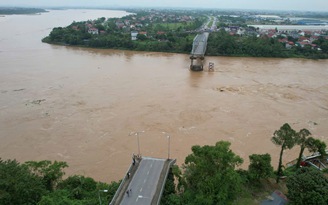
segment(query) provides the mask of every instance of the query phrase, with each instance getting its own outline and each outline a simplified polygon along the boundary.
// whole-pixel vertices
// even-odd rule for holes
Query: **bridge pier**
[[[190,70],[195,71],[203,71],[204,59],[204,57],[191,56],[190,59],[191,59]]]
[[[208,71],[214,71],[214,63],[213,62],[209,62]]]

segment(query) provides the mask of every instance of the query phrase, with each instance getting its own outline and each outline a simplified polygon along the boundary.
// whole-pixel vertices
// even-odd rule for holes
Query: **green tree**
[[[323,157],[327,155],[326,150],[326,146],[325,142],[321,141],[322,140],[312,138],[309,143],[309,146],[308,147],[310,152],[314,153],[313,154],[317,152]]]
[[[143,41],[147,40],[147,39],[146,35],[142,34],[137,34],[137,39],[141,41]]]
[[[35,204],[41,199],[42,195],[47,192],[43,184],[41,179],[37,176],[31,173],[27,167],[20,164],[15,160],[10,160],[4,161],[0,158],[0,204],[5,205],[26,205]]]
[[[90,198],[89,194],[97,190],[97,182],[94,181],[94,179],[87,177],[76,175],[73,176],[71,176],[66,179],[58,184],[58,189],[65,189],[69,191],[70,193],[71,198],[77,199],[82,200],[80,199]],[[90,197],[92,198],[94,194]]]
[[[289,177],[286,184],[288,189],[288,197],[290,200],[291,204],[300,205],[319,205],[328,204],[328,179],[324,176],[322,172],[318,170],[311,167],[303,167],[298,170],[295,174]]]
[[[277,145],[281,146],[281,150],[280,152],[278,168],[277,173],[277,177],[276,182],[279,183],[279,180],[282,175],[282,161],[283,151],[286,149],[291,149],[295,144],[295,138],[296,134],[295,130],[292,129],[288,123],[285,123],[280,129],[275,131],[271,140],[275,145]]]
[[[25,165],[29,168],[31,172],[42,178],[42,180],[46,188],[50,191],[54,190],[57,184],[65,173],[63,170],[64,168],[68,167],[67,163],[65,162],[60,162],[56,161],[52,162],[48,160],[45,160],[37,162],[35,161],[31,161],[25,162]]]
[[[184,192],[182,198],[182,204],[231,204],[241,190],[241,179],[239,175],[235,170],[235,167],[239,165],[244,161],[241,158],[233,153],[230,148],[230,143],[225,141],[218,141],[215,146],[193,146],[192,151],[193,153],[187,156],[185,160],[184,171],[183,178],[184,176]]]
[[[172,169],[173,168],[171,168],[166,181],[164,191],[161,200],[160,204],[163,205],[177,205],[181,204],[180,198],[176,193],[174,181],[174,175]]]
[[[78,205],[91,204],[95,205],[99,203],[98,202],[96,197],[96,195],[93,203],[89,203],[86,201],[78,200],[70,198],[70,194],[68,190],[64,190],[60,189],[59,190],[55,190],[55,191],[50,193],[47,195],[42,196],[42,199],[36,204],[39,205]]]
[[[252,179],[258,180],[272,176],[273,172],[273,168],[271,165],[271,157],[268,153],[266,154],[261,154],[263,155],[257,154],[253,154],[249,156],[250,162],[250,164],[248,168],[249,173]]]
[[[298,159],[296,164],[296,168],[299,168],[302,158],[303,153],[306,147],[309,147],[311,144],[312,139],[307,136],[309,136],[311,135],[310,131],[307,130],[307,129],[303,129],[299,131],[296,136],[296,142],[299,146],[300,144],[300,151]]]

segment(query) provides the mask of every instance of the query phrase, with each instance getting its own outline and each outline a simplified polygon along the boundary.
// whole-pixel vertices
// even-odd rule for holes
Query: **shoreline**
[[[61,43],[55,43],[43,42],[42,40],[42,43],[45,43],[51,45],[61,46],[77,48],[85,48],[105,50],[107,49],[112,50],[124,51],[139,52],[153,52],[158,53],[177,54],[181,54],[190,55],[190,53],[178,52],[157,51],[143,50],[133,50],[122,48],[115,48],[97,47],[93,47],[78,45],[72,45]],[[328,58],[310,58],[303,56],[298,56],[300,57],[295,56],[291,57],[285,57],[265,56],[261,56],[241,55],[205,55],[205,57],[229,57],[244,58],[242,57],[249,58],[265,58],[284,59],[299,59],[318,60],[327,60]]]

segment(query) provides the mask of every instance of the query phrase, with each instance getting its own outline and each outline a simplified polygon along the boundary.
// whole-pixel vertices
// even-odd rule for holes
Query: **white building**
[[[99,34],[99,32],[97,28],[91,27],[93,28],[89,28],[88,31],[88,33],[93,34]]]
[[[138,32],[136,31],[131,31],[131,40],[134,40],[132,41],[137,40],[137,38]]]

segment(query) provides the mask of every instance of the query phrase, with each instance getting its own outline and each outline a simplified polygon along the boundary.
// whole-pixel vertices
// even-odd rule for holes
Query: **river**
[[[41,39],[47,35],[53,27],[66,26],[72,22],[103,17],[118,17],[128,14],[123,11],[89,10],[54,10],[40,15],[17,15],[0,17],[1,32],[0,37],[0,155],[1,159],[16,159],[21,162],[29,160],[56,160],[68,162],[67,174],[82,174],[106,182],[122,179],[132,160],[131,156],[138,153],[137,137],[129,132],[145,131],[139,135],[140,151],[143,156],[166,158],[170,147],[170,158],[176,158],[179,165],[183,163],[186,156],[191,153],[191,145],[213,145],[220,140],[230,141],[232,150],[244,159],[243,168],[247,168],[249,162],[248,155],[255,154],[271,153],[272,157],[272,166],[277,167],[280,148],[274,145],[270,140],[274,131],[287,122],[297,131],[303,128],[309,129],[315,137],[328,142],[328,60],[216,57],[206,57],[206,65],[210,62],[214,63],[215,72],[190,72],[188,69],[190,61],[188,55],[80,48],[51,45],[42,43]],[[288,162],[297,156],[299,149],[295,148],[284,153],[284,162]],[[170,134],[170,146],[167,136],[161,132]]]

